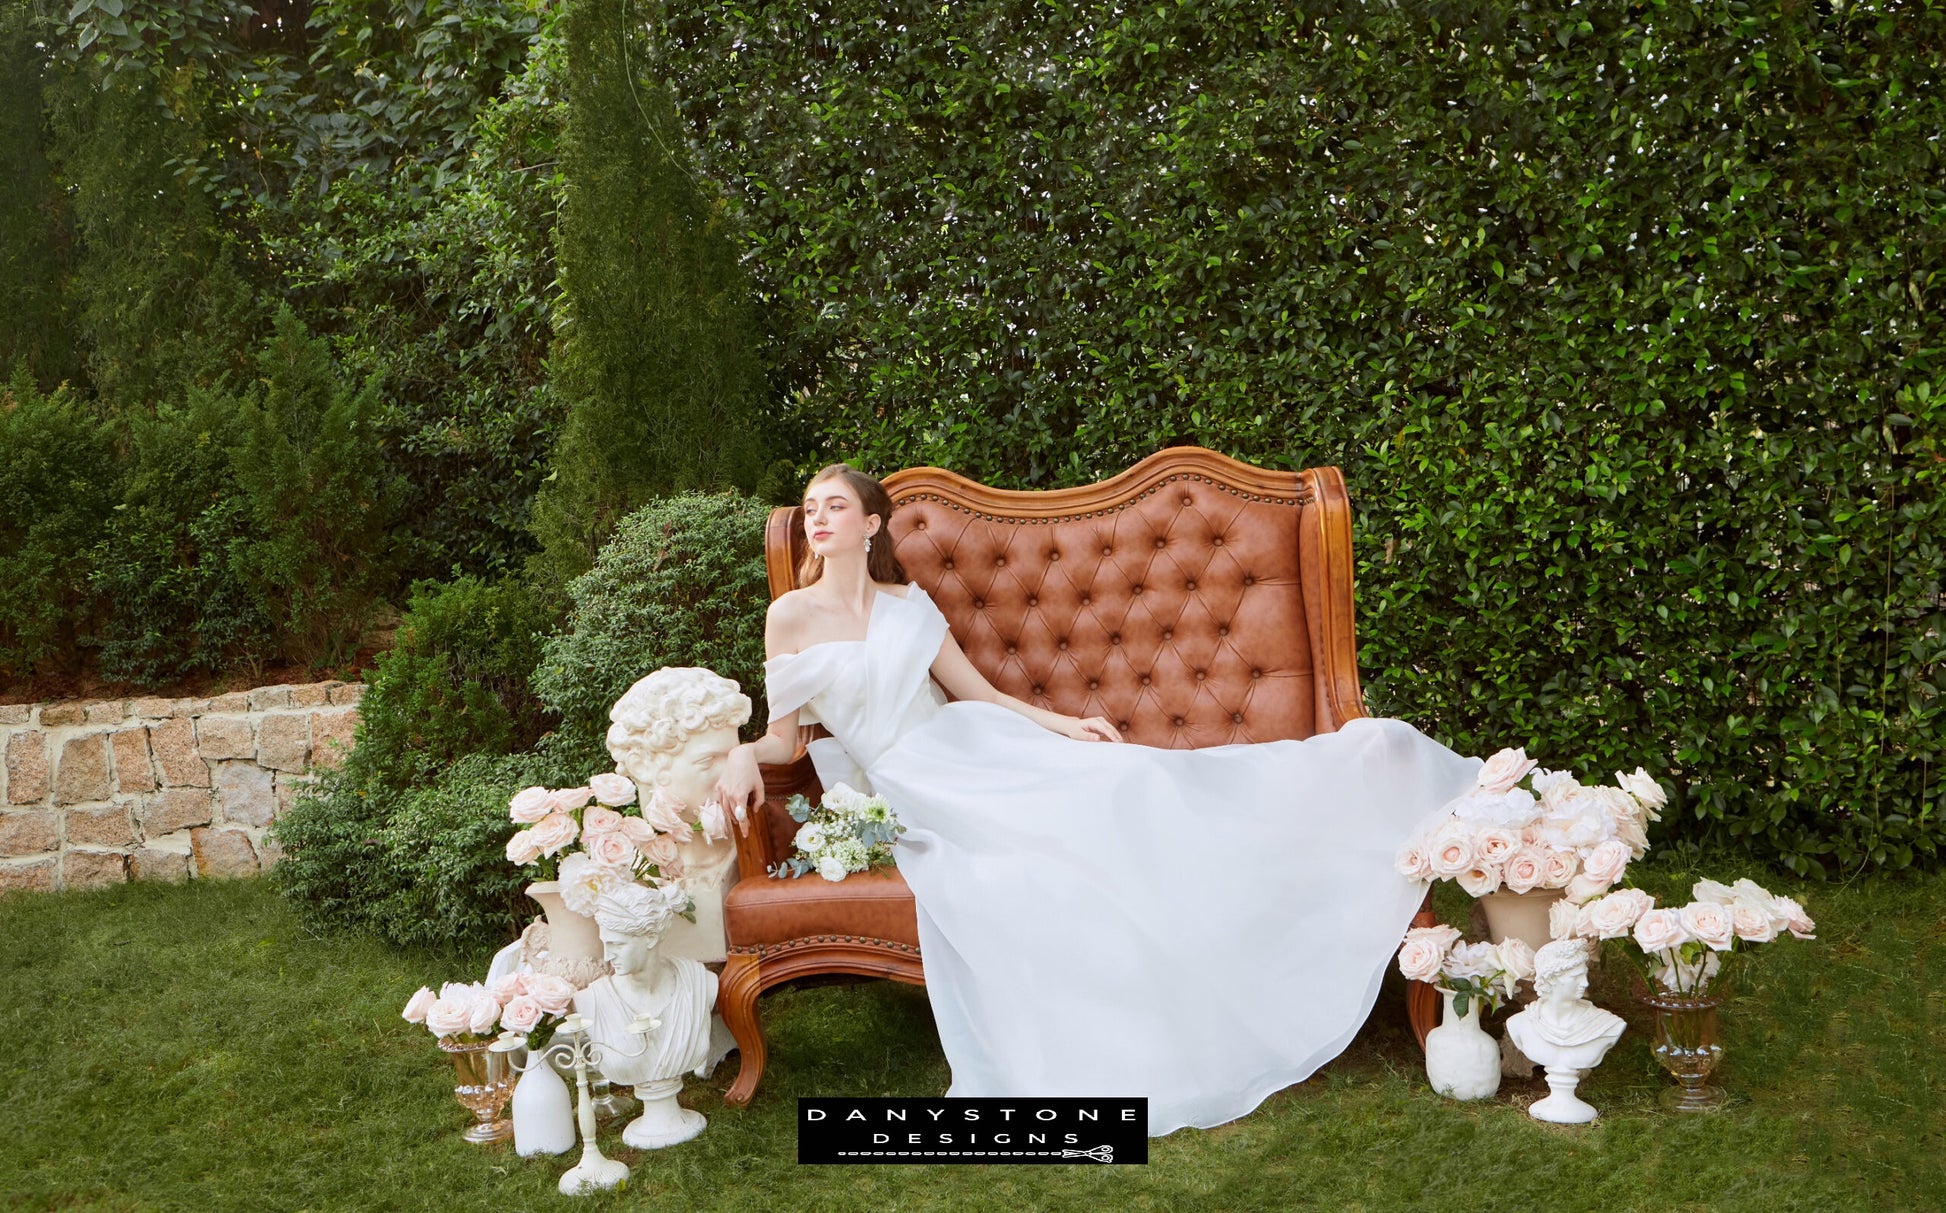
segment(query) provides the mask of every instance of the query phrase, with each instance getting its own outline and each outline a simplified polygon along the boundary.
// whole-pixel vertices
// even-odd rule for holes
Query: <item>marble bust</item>
[[[735,682],[699,667],[664,667],[634,683],[611,707],[607,747],[618,769],[636,784],[643,814],[665,829],[678,815],[683,822],[703,825],[679,845],[680,879],[695,903],[695,920],[672,923],[658,948],[662,955],[687,957],[709,963],[723,962],[728,954],[723,922],[723,897],[738,878],[735,841],[721,809],[714,804],[714,789],[728,754],[738,743],[738,728],[751,718],[751,702]]]
[[[644,1112],[623,1131],[623,1142],[638,1149],[660,1148],[694,1137],[707,1123],[702,1115],[675,1102],[685,1073],[712,1065],[712,1013],[718,977],[693,958],[660,956],[657,944],[688,898],[675,882],[656,889],[631,882],[598,896],[594,915],[611,972],[575,994],[574,1009],[585,1018],[589,1035],[598,1046],[600,1070],[611,1082],[633,1086]],[[641,1029],[653,1020],[656,1026],[645,1034]]]
[[[1555,1123],[1588,1123],[1599,1113],[1574,1093],[1584,1073],[1597,1066],[1622,1033],[1626,1021],[1586,1000],[1588,940],[1563,938],[1544,945],[1536,955],[1535,1003],[1507,1020],[1506,1034],[1528,1058],[1545,1067],[1550,1094],[1529,1107],[1532,1118]]]

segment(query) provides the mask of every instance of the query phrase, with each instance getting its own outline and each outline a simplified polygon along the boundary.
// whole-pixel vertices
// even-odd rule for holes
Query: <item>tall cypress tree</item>
[[[572,0],[565,12],[570,106],[562,153],[567,182],[557,247],[563,297],[554,380],[571,410],[534,511],[545,578],[554,582],[587,569],[602,539],[622,516],[653,498],[680,490],[756,489],[765,469],[769,442],[759,426],[766,390],[762,328],[719,195],[700,180],[686,149],[668,88],[653,75],[647,14],[630,0]]]

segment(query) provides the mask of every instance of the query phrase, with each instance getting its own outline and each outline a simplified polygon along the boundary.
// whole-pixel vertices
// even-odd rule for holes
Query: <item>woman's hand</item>
[[[1057,731],[1063,735],[1077,740],[1123,742],[1123,738],[1112,722],[1103,717],[1080,718],[1065,717]]]
[[[718,803],[733,816],[740,831],[746,835],[749,830],[749,809],[761,805],[764,799],[764,786],[753,743],[744,743],[736,746],[728,754],[716,787],[715,797]]]

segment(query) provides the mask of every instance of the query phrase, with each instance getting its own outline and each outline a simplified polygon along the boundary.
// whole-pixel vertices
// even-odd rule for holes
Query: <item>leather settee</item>
[[[896,507],[887,528],[904,569],[938,604],[967,656],[998,689],[1055,712],[1113,719],[1128,742],[1169,748],[1310,737],[1364,713],[1354,650],[1350,510],[1341,474],[1332,466],[1296,472],[1261,469],[1199,447],[1165,449],[1104,483],[1052,491],[1001,491],[930,466],[899,471],[882,480]],[[740,877],[724,901],[728,953],[717,1004],[740,1047],[741,1071],[725,1098],[742,1105],[754,1095],[766,1060],[757,996],[782,983],[816,974],[856,974],[924,984],[912,894],[895,868],[876,869],[838,881],[769,878],[767,868],[789,855],[797,826],[782,805],[791,794],[822,795],[804,743],[824,732],[805,727],[791,762],[762,768],[767,800],[738,844]],[[780,506],[767,521],[766,558],[772,597],[794,589],[805,544],[800,508]],[[1421,1042],[1437,1011],[1433,989],[1415,982],[1407,1006]]]

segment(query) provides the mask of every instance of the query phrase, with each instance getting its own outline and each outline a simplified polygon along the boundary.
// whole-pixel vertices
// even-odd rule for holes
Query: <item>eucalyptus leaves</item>
[[[840,782],[825,792],[820,804],[814,806],[801,794],[791,796],[785,804],[793,819],[803,824],[794,838],[794,855],[769,869],[772,877],[799,877],[813,870],[830,882],[842,881],[848,874],[892,862],[892,845],[904,830],[882,797],[866,795]]]

